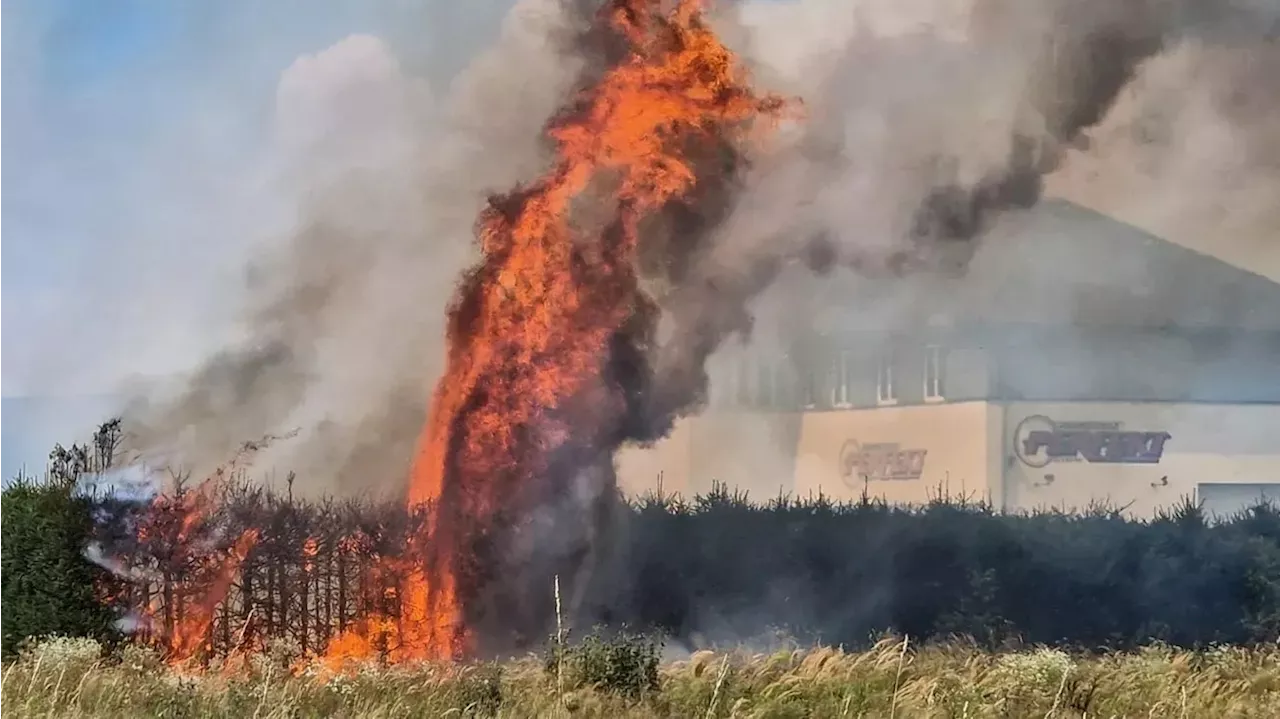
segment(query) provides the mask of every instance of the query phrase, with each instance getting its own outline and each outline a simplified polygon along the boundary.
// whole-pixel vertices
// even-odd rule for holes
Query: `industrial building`
[[[635,494],[658,488],[691,496],[721,482],[761,500],[780,494],[855,499],[864,494],[896,503],[922,503],[939,494],[988,500],[1005,511],[1051,508],[1078,510],[1099,502],[1144,517],[1189,497],[1222,514],[1280,492],[1280,284],[1067,202],[1055,200],[1004,217],[978,244],[963,273],[869,280],[850,275],[822,281],[822,310],[805,314],[803,326],[782,350],[747,346],[716,355],[711,405],[651,449],[629,448],[618,457],[622,487]]]

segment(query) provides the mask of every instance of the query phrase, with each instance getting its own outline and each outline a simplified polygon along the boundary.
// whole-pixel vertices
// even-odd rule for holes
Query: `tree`
[[[3,602],[0,652],[10,657],[25,638],[56,634],[105,638],[111,631],[113,611],[101,602],[97,592],[107,578],[105,571],[88,561],[83,553],[94,529],[94,499],[77,492],[78,481],[83,474],[104,471],[110,467],[120,435],[120,420],[113,420],[100,426],[91,445],[56,446],[50,456],[50,467],[43,479],[23,475],[3,489],[0,520],[0,592]]]

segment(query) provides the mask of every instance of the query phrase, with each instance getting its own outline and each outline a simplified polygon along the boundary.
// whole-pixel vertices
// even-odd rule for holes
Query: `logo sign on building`
[[[859,482],[870,480],[886,480],[893,481],[916,480],[922,476],[927,450],[921,449],[902,449],[898,443],[875,443],[861,444],[855,440],[850,440],[843,445],[840,456],[841,477],[851,486]]]
[[[1172,436],[1168,431],[1141,431],[1124,429],[1121,422],[1096,421],[1058,422],[1042,415],[1033,415],[1022,420],[1014,431],[1014,452],[1025,465],[1035,468],[1044,467],[1053,462],[1074,461],[1119,464],[1157,464],[1161,459],[1165,444]]]

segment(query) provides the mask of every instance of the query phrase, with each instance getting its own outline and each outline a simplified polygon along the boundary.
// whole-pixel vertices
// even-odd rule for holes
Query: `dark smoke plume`
[[[513,439],[498,450],[513,458],[480,475],[466,459],[485,440],[476,419],[505,406],[507,411],[492,421],[512,421],[522,398],[503,395],[519,385],[511,375],[529,368],[495,361],[482,365],[482,373],[456,414],[451,414],[435,537],[462,537],[450,555],[457,558],[457,593],[467,627],[476,634],[482,654],[519,650],[544,640],[551,611],[553,576],[567,588],[568,614],[578,617],[619,507],[613,454],[625,443],[657,441],[670,427],[652,412],[651,399],[659,389],[649,363],[659,316],[656,300],[631,274],[629,231],[635,200],[618,194],[615,180],[602,173],[572,204],[570,223],[575,228],[571,267],[556,280],[574,288],[582,313],[561,316],[552,331],[592,331],[617,308],[625,318],[620,325],[605,325],[610,334],[600,377],[585,379],[585,386],[513,426]],[[701,242],[728,213],[745,165],[735,127],[721,127],[713,112],[693,111],[661,127],[696,176],[692,193],[670,202],[638,226],[637,260],[653,284],[674,284],[684,262],[670,259],[699,251]],[[642,50],[662,59],[685,48],[678,43],[691,33],[644,3],[605,3],[568,2],[566,7],[578,30],[564,35],[565,52],[583,59],[581,72],[564,108],[547,122],[548,134],[592,120],[612,87],[601,79],[633,58],[635,44],[612,19],[617,12],[652,13],[636,21],[663,51]],[[450,311],[450,352],[465,359],[471,348],[491,341],[482,331],[484,313],[494,313],[489,294],[513,249],[494,250],[465,277]],[[493,198],[481,222],[484,228],[516,226],[542,188],[537,184]],[[731,84],[713,103],[722,109],[747,105],[767,114],[781,105],[776,98],[754,96]],[[672,86],[720,87],[702,76],[670,69],[688,66],[661,59],[652,66],[670,74]],[[559,352],[555,343],[530,360],[553,379],[572,345]],[[525,328],[513,319],[516,335]]]
[[[914,37],[885,41],[855,37],[822,93],[809,104],[814,110],[796,147],[761,161],[748,187],[730,180],[732,172],[712,178],[700,204],[672,208],[682,219],[675,252],[661,238],[651,246],[659,249],[644,267],[659,274],[670,289],[660,297],[666,325],[654,357],[655,375],[646,407],[647,424],[656,431],[633,438],[643,442],[668,431],[676,418],[700,410],[708,396],[707,359],[731,336],[748,334],[752,324],[749,302],[773,282],[788,265],[801,264],[820,274],[839,264],[865,275],[880,276],[919,272],[962,273],[976,241],[999,213],[1034,206],[1042,196],[1045,178],[1106,114],[1143,63],[1186,35],[1236,41],[1252,19],[1280,17],[1280,11],[1237,3],[1151,0],[1056,0],[1034,3],[1035,14],[1006,0],[981,0],[974,9],[972,39],[962,46],[942,47],[940,41]],[[954,176],[960,160],[942,151],[914,158],[924,163],[926,181],[897,194],[917,198],[901,223],[888,225],[889,238],[849,238],[845,228],[825,226],[829,219],[810,209],[842,171],[842,164],[859,161],[842,143],[840,127],[847,109],[858,110],[857,89],[868,45],[889,44],[874,51],[942,53],[949,64],[983,69],[1016,43],[1037,44],[1003,159],[968,182]],[[946,114],[946,105],[930,98],[910,110]],[[844,96],[846,83],[856,89],[842,104],[829,99]],[[866,74],[886,69],[873,65]],[[976,72],[968,80],[982,81]]]
[[[1147,0],[982,0],[976,9],[971,41],[953,46],[928,37],[854,38],[822,87],[804,98],[809,116],[798,126],[799,140],[750,151],[713,139],[690,149],[698,179],[693,195],[672,203],[643,227],[637,262],[656,311],[643,311],[615,337],[605,382],[620,389],[627,405],[615,425],[589,428],[592,442],[555,459],[551,473],[515,503],[529,520],[503,538],[483,570],[494,592],[471,610],[497,634],[513,620],[533,641],[550,612],[550,574],[564,574],[578,605],[587,583],[615,581],[593,562],[608,540],[614,497],[613,451],[626,444],[647,445],[667,435],[678,418],[700,411],[708,396],[707,359],[729,339],[752,332],[751,301],[796,264],[819,273],[843,266],[868,276],[962,272],[977,240],[1000,213],[1036,204],[1046,178],[1104,117],[1144,62],[1187,35],[1227,45],[1245,33],[1262,33],[1279,14],[1261,4]],[[285,287],[266,290],[263,311],[250,316],[252,342],[212,360],[175,402],[145,416],[159,446],[191,426],[214,460],[244,437],[288,429],[309,394],[331,381],[315,360],[316,344],[366,341],[375,349],[355,374],[390,377],[368,393],[355,421],[342,423],[340,457],[316,463],[341,476],[365,470],[350,486],[368,489],[367,460],[386,463],[373,473],[402,481],[441,347],[437,316],[466,256],[470,227],[487,194],[533,176],[546,160],[537,124],[619,60],[623,44],[593,21],[599,0],[552,0],[534,46],[501,47],[472,67],[470,93],[450,102],[451,130],[422,143],[448,156],[431,164],[419,152],[404,155],[428,168],[408,173],[405,207],[380,213],[391,227],[346,224],[321,214],[274,273],[289,278]],[[865,92],[884,76],[916,66],[943,76],[933,85],[958,94],[984,92],[983,72],[1029,59],[990,84],[1014,88],[1009,121],[995,130],[995,147],[975,160],[929,132],[946,125],[946,97]],[[862,105],[883,101],[885,143],[850,140]],[[349,178],[325,197],[351,214],[365,215],[357,178]],[[379,285],[415,288],[371,307],[362,294]],[[876,176],[878,187],[851,187],[850,168]],[[403,179],[393,172],[369,192],[376,195]],[[350,404],[339,398],[320,415],[338,416]],[[595,407],[570,406],[568,414],[594,418]],[[584,198],[580,223],[592,223],[591,198]],[[302,454],[309,457],[329,443],[319,438]],[[357,333],[352,327],[390,327],[385,332]],[[422,246],[444,247],[444,263]],[[575,608],[588,616],[604,608]]]
[[[1265,11],[1222,4],[1161,2],[1160,0],[1025,3],[1021,13],[1010,2],[980,1],[975,10],[971,41],[953,46],[931,37],[883,39],[856,36],[822,90],[804,98],[811,114],[802,125],[802,138],[780,151],[762,151],[755,156],[709,148],[698,175],[700,192],[692,200],[671,205],[646,239],[640,267],[651,281],[663,316],[649,352],[650,375],[627,441],[644,445],[669,433],[678,418],[696,413],[705,406],[709,393],[708,359],[730,338],[747,336],[753,328],[752,301],[793,265],[821,275],[841,266],[877,278],[916,274],[962,275],[976,243],[1002,212],[1028,208],[1040,202],[1048,175],[1058,170],[1067,154],[1086,145],[1088,131],[1102,121],[1145,63],[1187,35],[1226,41],[1239,38],[1240,18]],[[832,224],[845,213],[877,210],[863,195],[841,203],[831,186],[838,187],[865,148],[846,145],[847,116],[859,114],[859,102],[880,102],[874,92],[860,99],[858,87],[874,86],[878,75],[916,65],[954,70],[957,77],[981,83],[984,71],[1012,58],[1032,57],[1015,100],[1003,152],[974,173],[971,159],[952,154],[946,138],[912,135],[911,130],[887,131],[891,139],[921,140],[905,149],[886,181],[887,218],[865,224],[883,231],[881,237],[852,236],[849,227]],[[892,118],[903,113],[904,125],[912,127],[911,113],[945,115],[948,105],[934,97],[912,98],[877,110]],[[628,578],[604,570],[594,583],[616,602],[626,602]],[[852,227],[861,225],[858,217],[845,216]]]

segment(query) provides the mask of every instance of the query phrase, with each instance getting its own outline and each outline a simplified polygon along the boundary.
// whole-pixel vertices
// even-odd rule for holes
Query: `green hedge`
[[[1022,642],[1084,648],[1125,648],[1157,641],[1184,647],[1275,642],[1280,636],[1280,513],[1267,504],[1255,507],[1226,522],[1212,522],[1190,504],[1150,521],[1136,521],[1104,508],[1078,515],[1055,513],[1003,515],[981,505],[941,501],[914,510],[873,503],[779,500],[761,506],[721,488],[688,501],[653,496],[620,506],[587,586],[564,592],[585,599],[566,620],[576,628],[598,625],[660,631],[679,640],[734,643],[782,632],[798,639],[857,647],[887,631],[923,640],[963,634],[989,646]],[[268,630],[297,638],[312,651],[361,610],[360,575],[372,556],[398,552],[425,518],[394,503],[303,501],[244,486],[230,486],[218,498],[219,509],[200,525],[228,543],[250,526],[262,532],[240,571],[238,612],[219,616],[233,623],[254,608]],[[96,603],[94,587],[106,578],[81,555],[90,538],[101,540],[138,567],[170,567],[176,561],[170,546],[132,541],[130,502],[89,500],[74,493],[75,476],[110,465],[114,427],[105,426],[92,447],[56,448],[49,479],[11,483],[3,492],[3,629],[6,654],[24,637],[51,633],[104,635],[114,614]],[[546,595],[526,597],[536,626],[518,627],[524,637],[547,637],[556,625],[549,576]],[[358,530],[369,540],[352,554],[341,540]],[[300,550],[308,536],[318,540],[318,554],[304,558]],[[239,625],[220,626],[214,637],[242,637]],[[312,596],[307,611],[283,603],[296,596]]]
[[[85,473],[109,468],[121,433],[118,420],[101,425],[91,445],[56,446],[51,453],[49,467],[43,478],[21,475],[4,487],[0,500],[0,584],[2,588],[2,654],[11,657],[24,639],[50,635],[83,636],[105,639],[111,635],[115,613],[99,602],[99,591],[110,578],[103,570],[86,560],[83,553],[95,529],[94,516],[96,501],[77,492],[77,479]]]
[[[100,576],[99,570],[83,558],[82,553],[92,530],[92,503],[86,498],[74,497],[70,485],[22,478],[4,488],[2,503],[2,588],[3,602],[2,627],[4,656],[12,656],[23,639],[37,636],[56,635],[104,637],[110,630],[113,614],[98,602],[94,587]]]
[[[1257,506],[1226,522],[1210,522],[1196,506],[1185,505],[1150,521],[1136,521],[1104,508],[1078,515],[1055,513],[1004,515],[979,505],[940,501],[919,509],[893,508],[874,503],[833,504],[827,501],[777,501],[761,507],[721,489],[688,503],[650,497],[635,507],[612,571],[599,576],[594,593],[597,606],[634,625],[659,627],[671,634],[731,639],[757,636],[772,626],[809,639],[856,647],[883,630],[923,639],[965,634],[985,644],[1030,642],[1092,648],[1121,648],[1157,641],[1188,647],[1218,643],[1251,644],[1275,641],[1280,634],[1280,513],[1268,505]]]

